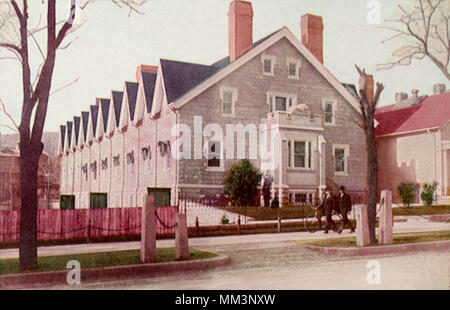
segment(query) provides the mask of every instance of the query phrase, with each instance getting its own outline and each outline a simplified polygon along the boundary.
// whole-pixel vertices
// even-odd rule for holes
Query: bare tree
[[[376,221],[376,210],[378,198],[378,156],[375,135],[375,111],[381,94],[384,89],[384,85],[381,83],[376,83],[376,91],[374,95],[374,83],[372,75],[367,75],[365,69],[361,70],[356,64],[355,66],[360,76],[359,86],[360,102],[360,108],[362,116],[362,127],[364,131],[366,140],[367,160],[367,168],[368,174],[367,178],[368,190],[368,211],[369,225],[370,241],[372,245],[376,243],[375,225]]]
[[[414,4],[408,9],[398,5],[401,13],[399,17],[392,21],[394,25],[391,27],[382,27],[392,31],[395,35],[382,42],[383,43],[394,39],[400,42],[401,47],[394,51],[392,55],[394,60],[378,65],[378,69],[389,69],[399,65],[406,66],[410,65],[414,59],[421,60],[428,57],[433,63],[443,74],[450,82],[450,72],[449,68],[450,52],[450,0],[414,0]]]
[[[85,8],[92,0],[77,1],[71,0],[67,18],[61,22],[57,22],[56,0],[48,0],[46,6],[46,22],[44,26],[30,27],[29,22],[30,11],[27,0],[10,0],[2,2],[0,20],[0,47],[8,50],[20,61],[22,69],[22,86],[23,98],[20,123],[17,127],[20,135],[21,204],[20,219],[20,238],[19,253],[21,270],[31,270],[37,268],[37,207],[38,203],[37,190],[37,177],[39,162],[43,149],[42,137],[50,94],[57,49],[69,47],[70,43],[63,46],[63,42],[70,32],[74,30],[74,22],[77,10]],[[36,79],[32,81],[32,69],[30,63],[30,43],[35,44],[43,60],[37,71]],[[117,5],[129,8],[131,12],[138,12],[138,7],[146,1],[120,0],[110,0]],[[46,31],[46,49],[42,48],[34,34]]]

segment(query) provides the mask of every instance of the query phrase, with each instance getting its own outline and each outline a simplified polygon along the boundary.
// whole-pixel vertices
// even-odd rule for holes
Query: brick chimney
[[[433,94],[436,95],[442,94],[446,92],[446,85],[444,84],[437,84],[433,86]]]
[[[157,66],[145,65],[139,65],[136,70],[136,80],[139,84],[140,80],[142,71],[143,72],[150,72],[157,73],[158,69],[158,67]]]
[[[400,101],[408,99],[408,94],[406,93],[396,93],[395,96],[395,102],[400,102]]]
[[[230,3],[228,14],[229,52],[230,62],[234,61],[252,48],[253,46],[252,29],[253,31],[252,22],[253,12],[251,3],[249,2],[236,0]]]
[[[301,29],[302,43],[323,65],[323,31],[324,27],[322,17],[310,14],[306,14],[301,17]]]
[[[369,104],[372,104],[374,99],[374,80],[372,75],[367,75],[367,87],[366,94]],[[363,81],[361,77],[359,80],[359,89],[361,90],[363,87]]]

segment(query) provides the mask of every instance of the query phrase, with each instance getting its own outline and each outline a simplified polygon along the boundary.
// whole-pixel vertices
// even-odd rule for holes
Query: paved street
[[[317,232],[313,234],[306,232],[299,232],[275,234],[241,235],[215,237],[193,238],[189,239],[189,245],[198,248],[204,248],[224,245],[247,244],[262,242],[267,243],[278,243],[283,241],[312,239],[325,238],[337,238],[345,236],[350,236],[348,228],[340,235],[333,233],[326,235],[321,232]],[[134,242],[98,243],[56,246],[40,247],[38,250],[38,256],[64,255],[68,254],[100,252],[137,249],[140,247],[140,243],[136,241]],[[408,222],[396,222],[394,225],[394,233],[418,232],[423,231],[439,231],[450,230],[450,223],[424,222],[417,220],[408,220]],[[6,249],[0,250],[0,259],[19,258],[19,252],[17,248],[15,249]],[[157,240],[157,247],[174,247],[174,239],[170,240]]]
[[[425,252],[412,254],[366,257],[358,257],[345,259],[316,254],[303,249],[293,241],[302,239],[340,237],[336,234],[325,235],[321,233],[310,234],[301,232],[276,234],[217,237],[190,239],[190,246],[227,255],[232,259],[230,265],[212,270],[207,270],[200,272],[190,272],[146,279],[90,284],[84,284],[75,287],[61,286],[54,289],[190,289],[343,289],[448,289],[450,284],[449,280],[450,270],[450,252]],[[40,248],[40,255],[60,253],[103,251],[138,248],[140,243],[134,242],[126,243],[100,244]],[[395,232],[442,230],[450,230],[450,223],[426,223],[418,221],[411,221],[407,223],[395,223]],[[380,284],[368,284],[367,275],[370,270],[366,265],[371,259],[379,262],[381,280]],[[173,246],[173,240],[158,241],[158,247]],[[14,255],[14,250],[1,250],[0,255]],[[340,236],[350,236],[347,231]]]
[[[93,284],[77,286],[76,289],[151,289],[190,290],[217,289],[221,290],[244,289],[394,289],[449,289],[449,264],[450,252],[430,252],[397,256],[391,256],[349,259],[342,259],[318,255],[302,249],[295,243],[286,241],[277,243],[229,244],[218,246],[204,246],[205,250],[212,250],[231,256],[231,265],[201,272],[192,272],[148,279]],[[368,284],[367,279],[368,272],[367,263],[375,258],[380,264],[380,284]],[[62,286],[54,289],[66,289],[75,287]]]

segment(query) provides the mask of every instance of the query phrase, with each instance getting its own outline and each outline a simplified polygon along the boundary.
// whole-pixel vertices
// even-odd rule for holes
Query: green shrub
[[[224,192],[231,200],[234,205],[240,207],[248,206],[253,204],[258,193],[258,185],[260,181],[260,174],[253,166],[248,159],[243,159],[231,167],[224,179]]]
[[[279,208],[279,200],[278,196],[276,196],[272,199],[271,204],[271,208],[275,208],[273,209]]]
[[[224,214],[223,214],[221,218],[221,224],[229,224],[229,220],[227,216]]]
[[[431,184],[424,183],[423,186],[423,188],[421,194],[421,198],[425,203],[426,206],[432,206],[434,200],[434,196],[437,186],[437,184],[438,183],[434,182]]]
[[[413,203],[415,199],[415,185],[411,183],[401,183],[401,184],[398,188],[398,193],[402,201],[405,206],[410,207],[411,203]]]

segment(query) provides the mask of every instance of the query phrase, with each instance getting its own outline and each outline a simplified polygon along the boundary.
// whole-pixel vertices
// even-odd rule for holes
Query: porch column
[[[444,197],[449,196],[448,189],[450,185],[449,184],[449,173],[448,168],[449,164],[449,160],[448,155],[449,157],[450,144],[446,144],[448,145],[443,145],[443,159],[444,171],[443,175],[444,175],[443,185],[444,185],[442,189],[442,197]]]
[[[322,198],[322,194],[326,187],[326,154],[325,147],[326,141],[322,135],[319,135],[318,138],[319,163],[319,199],[321,199]]]
[[[281,141],[280,156],[281,154],[279,169],[279,196],[280,206],[281,204],[285,193],[285,189],[287,188],[287,178],[288,156],[286,156],[288,152],[288,141],[284,139]]]

